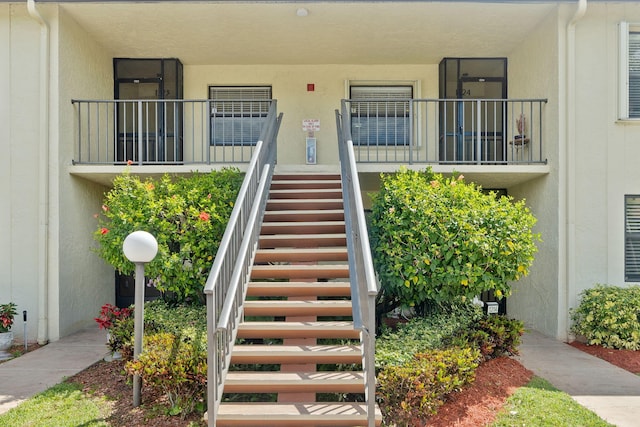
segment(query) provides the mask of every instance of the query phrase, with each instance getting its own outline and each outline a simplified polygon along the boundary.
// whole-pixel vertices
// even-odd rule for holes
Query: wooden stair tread
[[[305,189],[328,188],[342,188],[342,183],[340,179],[292,179],[288,180],[276,179],[272,179],[271,185],[270,189],[298,189],[302,188]]]
[[[345,233],[345,221],[317,221],[295,222],[282,222],[263,222],[261,230],[261,235],[288,234],[304,234]]]
[[[252,403],[221,403],[217,421],[219,427],[236,426],[287,427],[293,426],[302,427],[307,425],[319,427],[343,427],[366,426],[366,407],[364,403],[338,402],[281,403],[250,402]],[[376,426],[381,426],[382,415],[376,406],[375,422]]]
[[[333,198],[331,199],[268,199],[266,208],[268,211],[273,210],[295,210],[299,209],[304,210],[335,210],[344,208],[343,200]]]
[[[354,329],[353,321],[312,321],[306,322],[280,321],[270,322],[262,321],[260,322],[249,321],[240,323],[237,334],[238,338],[339,338],[358,339],[361,331]]]
[[[341,177],[339,173],[278,173],[276,172],[271,180],[280,181],[288,181],[321,180],[341,180]]]
[[[247,292],[247,296],[309,296],[313,295],[318,296],[348,296],[351,294],[349,282],[335,282],[331,281],[329,282],[249,282]]]
[[[261,249],[257,250],[254,260],[255,263],[268,262],[281,262],[304,261],[348,261],[348,253],[346,247],[322,247],[320,248],[279,248]]]
[[[300,188],[293,189],[289,188],[285,189],[272,189],[269,192],[269,197],[271,200],[280,199],[336,199],[342,197],[342,188],[306,188],[298,189]]]
[[[352,316],[352,306],[351,301],[336,301],[308,300],[306,301],[246,301],[244,304],[244,312],[246,316],[342,316]]]
[[[338,246],[346,246],[346,234],[340,233],[328,233],[326,234],[290,234],[268,235],[261,235],[259,238],[259,248],[263,249],[277,247],[315,247]]]
[[[341,265],[320,265],[316,264],[308,265],[289,264],[277,265],[253,265],[251,272],[251,279],[281,278],[293,278],[302,279],[307,278],[311,279],[318,278],[349,278],[349,267],[347,264]]]
[[[234,371],[228,373],[225,382],[224,393],[245,393],[310,392],[322,393],[327,392],[364,393],[364,376],[362,372],[294,372]]]
[[[264,221],[272,222],[281,221],[287,221],[291,222],[300,221],[311,221],[344,220],[344,209],[308,210],[301,209],[299,210],[290,210],[270,211],[266,211],[264,215]]]
[[[251,364],[255,363],[268,364],[287,364],[310,363],[319,364],[326,363],[330,364],[337,363],[347,363],[360,364],[362,361],[362,354],[359,346],[319,345],[302,345],[298,346],[288,345],[235,345],[231,355],[231,364]]]

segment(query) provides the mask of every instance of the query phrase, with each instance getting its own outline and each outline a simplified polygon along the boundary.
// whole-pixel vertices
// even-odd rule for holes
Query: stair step
[[[279,190],[284,189],[316,189],[341,188],[342,183],[338,176],[338,179],[299,179],[282,180],[278,179],[278,180],[273,179],[271,183],[271,189]]]
[[[249,322],[240,323],[237,335],[238,338],[337,338],[358,339],[361,331],[354,329],[353,322],[348,321],[304,322],[291,322],[287,321],[271,322]]]
[[[233,371],[227,374],[224,387],[224,393],[279,393],[284,392],[347,393],[364,393],[364,377],[362,372],[269,372],[260,371],[256,372],[246,371],[241,372]]]
[[[267,211],[276,210],[332,210],[343,209],[344,207],[342,198],[337,199],[268,199],[266,207]]]
[[[319,189],[271,189],[269,193],[269,199],[273,200],[280,199],[342,199],[342,192],[341,188],[336,189],[334,188],[321,188]]]
[[[341,177],[339,173],[275,173],[272,180],[279,181],[314,181],[312,180],[330,181],[341,180]]]
[[[259,236],[259,248],[263,249],[267,248],[292,247],[298,248],[346,246],[346,234],[342,233],[329,233],[325,234],[291,234],[269,235]]]
[[[260,233],[263,235],[284,234],[303,234],[340,233],[345,233],[345,221],[309,221],[307,222],[263,222]]]
[[[350,300],[307,300],[297,301],[265,300],[263,301],[246,301],[244,304],[244,312],[245,316],[352,316],[352,305]]]
[[[270,211],[266,211],[264,215],[263,221],[268,222],[281,222],[279,221],[291,222],[300,221],[298,222],[313,221],[344,221],[344,213],[343,209],[328,209],[326,210],[290,210]]]
[[[341,265],[320,265],[316,264],[310,265],[254,265],[251,270],[251,280],[260,279],[280,278],[297,279],[318,279],[349,278],[349,267],[347,264]]]
[[[323,261],[347,261],[348,257],[347,248],[343,247],[332,248],[332,247],[324,248],[298,248],[294,249],[284,248],[263,249],[257,250],[254,260],[255,263],[277,262],[300,262]]]
[[[331,282],[249,282],[247,292],[248,296],[334,296],[348,296],[351,294],[349,282]]]
[[[362,360],[361,350],[359,346],[315,345],[292,346],[286,345],[234,345],[231,357],[231,364],[335,364],[361,364]]]
[[[221,403],[217,420],[217,427],[305,427],[309,426],[320,427],[346,427],[367,426],[366,407],[364,403],[330,402],[315,402],[311,403]],[[381,426],[382,415],[376,406],[376,426]]]

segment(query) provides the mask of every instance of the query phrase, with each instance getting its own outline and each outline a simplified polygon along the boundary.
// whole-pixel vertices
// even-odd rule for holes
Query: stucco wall
[[[2,152],[0,159],[0,244],[0,302],[15,302],[20,313],[26,309],[29,315],[28,336],[30,340],[36,340],[38,312],[38,245],[39,239],[38,200],[39,161],[38,90],[39,26],[28,16],[25,5],[0,4],[0,145]],[[22,338],[23,324],[21,315],[12,329],[18,339]]]
[[[575,255],[576,279],[573,297],[569,302],[572,307],[578,303],[578,294],[596,283],[606,283],[624,286],[624,194],[640,195],[640,169],[637,164],[640,157],[640,122],[618,122],[618,97],[619,49],[618,24],[622,21],[640,23],[640,6],[637,2],[605,4],[607,3],[590,3],[584,19],[580,21],[576,29],[577,42],[576,57],[577,78],[576,111],[577,118],[575,159],[576,163],[575,180],[576,184],[575,207],[576,216],[575,227]]]
[[[52,215],[56,215],[59,226],[58,265],[58,294],[60,311],[59,334],[63,336],[88,325],[95,325],[92,319],[96,316],[102,304],[114,302],[114,272],[90,249],[96,245],[92,238],[97,223],[93,215],[99,212],[105,188],[99,185],[70,175],[67,169],[74,157],[74,117],[71,99],[109,99],[113,97],[112,54],[97,43],[61,8],[59,13],[58,40],[55,61],[56,108],[55,121],[59,127],[59,132],[56,136],[58,149],[58,167],[55,173],[59,189]]]
[[[438,89],[438,75],[437,64],[429,65],[261,65],[249,66],[185,66],[185,99],[205,99],[208,95],[208,85],[272,85],[272,97],[278,100],[278,111],[285,113],[279,134],[278,163],[283,164],[305,164],[305,141],[306,133],[302,129],[302,120],[307,119],[319,119],[321,128],[316,134],[317,142],[317,163],[322,164],[337,164],[338,160],[336,127],[334,111],[340,108],[340,100],[347,97],[345,81],[350,80],[392,81],[421,81],[421,93],[414,96],[419,97],[437,97]],[[315,91],[307,92],[307,83],[315,83]]]
[[[544,155],[549,161],[551,172],[548,176],[508,189],[508,193],[516,199],[525,199],[537,219],[535,231],[541,234],[543,241],[537,244],[539,251],[535,256],[535,261],[531,269],[530,275],[513,284],[514,293],[507,302],[509,315],[524,320],[527,326],[551,336],[558,336],[558,320],[559,308],[558,303],[559,271],[558,258],[559,242],[558,238],[559,204],[558,186],[559,182],[559,150],[563,142],[559,129],[559,105],[558,20],[557,12],[553,12],[522,45],[509,55],[509,98],[526,98],[544,96],[549,99],[545,106],[544,127]]]

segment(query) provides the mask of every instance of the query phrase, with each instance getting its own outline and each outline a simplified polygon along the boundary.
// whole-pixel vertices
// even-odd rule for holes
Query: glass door
[[[161,79],[136,80],[120,80],[117,84],[119,99],[132,101],[118,103],[118,130],[117,161],[151,161],[164,160],[164,149],[163,130],[160,124],[164,122],[162,105],[154,102],[145,102],[139,103],[134,101],[157,100],[161,89]],[[139,159],[140,146],[142,149],[142,159]]]

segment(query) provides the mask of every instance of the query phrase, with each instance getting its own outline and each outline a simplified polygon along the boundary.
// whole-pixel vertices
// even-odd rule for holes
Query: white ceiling
[[[405,2],[228,2],[176,2],[151,3],[62,3],[62,8],[116,57],[178,57],[186,65],[209,64],[435,64],[445,57],[506,57],[557,5],[551,3]],[[309,15],[301,17],[296,13],[299,8],[306,8]]]

